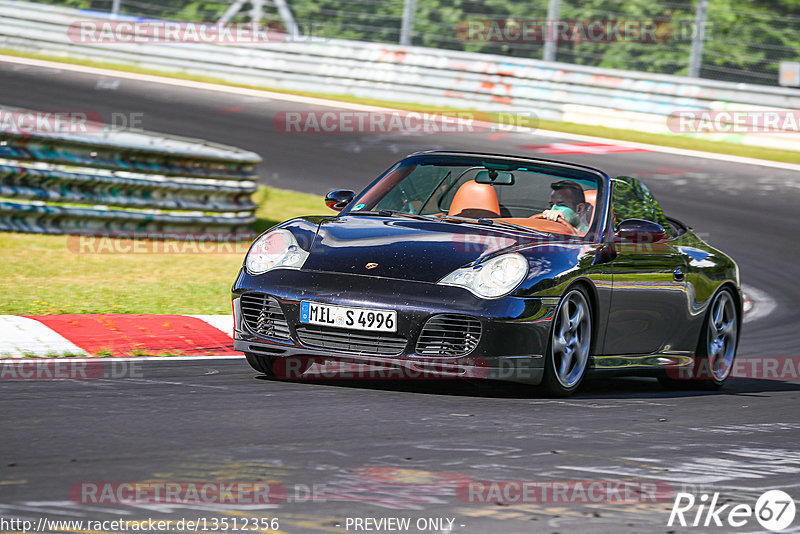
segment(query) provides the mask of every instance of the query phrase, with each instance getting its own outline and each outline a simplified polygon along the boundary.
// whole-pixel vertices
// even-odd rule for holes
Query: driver
[[[553,221],[562,219],[571,225],[580,233],[588,231],[592,213],[592,205],[586,202],[583,190],[578,183],[568,180],[562,180],[551,184],[550,209],[544,211],[538,217]]]

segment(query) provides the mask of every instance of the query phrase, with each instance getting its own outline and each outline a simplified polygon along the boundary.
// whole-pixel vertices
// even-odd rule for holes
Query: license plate
[[[397,332],[397,315],[396,311],[381,310],[330,305],[303,301],[301,305],[300,314],[300,323],[323,325],[333,327],[382,332]]]

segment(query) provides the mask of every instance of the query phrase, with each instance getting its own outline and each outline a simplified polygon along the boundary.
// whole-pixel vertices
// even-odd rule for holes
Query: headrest
[[[454,197],[449,209],[448,215],[476,218],[485,217],[500,217],[500,209],[498,199],[493,187],[488,184],[479,184],[473,180],[467,182],[460,186]]]

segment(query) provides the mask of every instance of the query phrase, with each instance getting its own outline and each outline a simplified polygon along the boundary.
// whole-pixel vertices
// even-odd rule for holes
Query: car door
[[[612,262],[612,297],[603,353],[616,355],[631,354],[640,355],[669,350],[669,340],[673,339],[677,330],[685,325],[686,307],[685,281],[686,265],[684,257],[673,243],[669,225],[656,201],[644,184],[632,177],[620,177],[612,180],[612,210],[615,230],[622,221],[628,219],[641,219],[657,223],[664,227],[668,237],[655,242],[615,243],[615,256]]]

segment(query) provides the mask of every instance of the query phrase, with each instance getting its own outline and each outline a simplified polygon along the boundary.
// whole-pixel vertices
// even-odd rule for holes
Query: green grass
[[[800,152],[766,148],[694,138],[689,135],[646,133],[630,130],[543,120],[529,126],[547,130],[584,135],[677,148],[702,151],[790,163],[800,163]],[[142,74],[212,83],[222,85],[285,93],[331,100],[413,111],[430,111],[434,109],[430,106],[373,99],[367,99],[346,95],[334,95],[318,92],[294,91],[262,85],[257,86],[230,82],[209,76],[191,75],[184,73],[172,73],[130,65],[103,62],[67,57],[26,53],[8,49],[0,49],[0,54],[46,60]],[[434,111],[445,111],[446,108],[437,107]],[[450,109],[449,111],[474,111]]]
[[[87,356],[82,353],[77,353],[65,352],[61,353],[57,352],[51,352],[44,354],[44,355],[26,352],[22,352],[22,356],[15,356],[13,357],[30,358],[82,358]],[[99,353],[95,356],[107,356],[104,354],[99,354]],[[6,356],[0,355],[0,358],[8,357]]]
[[[242,243],[217,253],[189,252],[180,254],[126,253],[91,253],[102,249],[101,245],[115,244],[115,251],[128,247],[132,243],[73,236],[55,236],[0,232],[0,287],[3,297],[0,301],[0,314],[141,313],[178,314],[225,314],[230,312],[230,288],[242,263],[249,243]],[[261,187],[253,198],[258,204],[256,230],[260,232],[280,222],[301,215],[334,214],[325,207],[323,199],[317,196],[265,187]]]
[[[257,221],[254,227],[256,232],[260,233],[269,228],[286,220],[303,215],[335,215],[325,204],[324,198],[313,195],[264,186],[260,186],[258,191],[253,196],[253,200],[258,206],[256,213]]]

